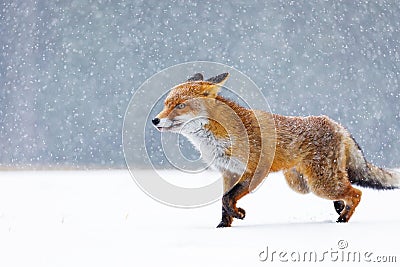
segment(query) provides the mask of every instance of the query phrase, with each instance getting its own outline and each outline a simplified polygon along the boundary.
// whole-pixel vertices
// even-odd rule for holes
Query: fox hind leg
[[[355,188],[354,189],[351,185],[347,188],[345,196],[343,198],[345,205],[345,206],[339,217],[336,222],[340,223],[343,222],[348,222],[349,220],[353,214],[361,199],[362,192]]]
[[[318,165],[315,163],[314,168],[312,173],[307,174],[307,177],[312,177],[312,179],[308,179],[310,190],[315,194],[323,198],[333,200],[335,209],[340,215],[336,222],[348,222],[355,210],[361,199],[362,192],[352,186],[348,178],[347,172],[338,170],[329,170],[325,169],[325,173],[320,170]]]
[[[302,194],[306,194],[310,192],[310,188],[309,187],[306,179],[303,174],[299,172],[294,168],[286,170],[284,172],[285,179],[290,188],[296,192]]]
[[[341,214],[345,207],[345,205],[344,201],[340,200],[332,202],[334,203],[334,207],[336,211],[339,215]]]

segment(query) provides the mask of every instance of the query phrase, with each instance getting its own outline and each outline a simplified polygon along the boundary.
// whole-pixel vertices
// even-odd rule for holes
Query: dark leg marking
[[[224,208],[223,206],[222,208],[222,216],[221,221],[218,225],[217,228],[230,227],[233,220],[233,217],[229,215],[228,214]]]
[[[228,227],[232,224],[233,218],[244,219],[245,215],[246,215],[245,210],[241,208],[237,208],[236,205],[237,200],[239,199],[248,193],[248,187],[247,185],[242,183],[238,183],[228,192],[223,196],[222,201],[222,217],[221,221],[217,227],[219,228],[222,227]]]
[[[344,201],[338,200],[340,201],[334,201],[334,207],[337,213],[340,215],[345,207]]]
[[[339,223],[346,223],[349,221],[348,214],[349,216],[349,212],[351,208],[351,207],[347,205],[345,205],[345,209],[344,211],[339,217],[336,222]]]
[[[235,218],[242,219],[245,217],[245,210],[241,208],[236,208],[236,204],[237,200],[243,196],[248,193],[248,187],[242,183],[238,183],[227,193],[224,195],[222,200],[224,208],[229,215]]]

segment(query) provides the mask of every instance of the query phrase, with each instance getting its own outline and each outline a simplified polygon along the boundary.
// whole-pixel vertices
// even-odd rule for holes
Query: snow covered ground
[[[126,170],[114,171],[36,171],[0,172],[0,266],[198,266],[265,266],[276,264],[283,266],[310,266],[309,262],[294,262],[298,256],[313,252],[324,265],[341,266],[398,266],[400,255],[398,243],[400,219],[400,191],[381,192],[363,189],[363,199],[349,224],[334,224],[337,217],[331,202],[312,195],[303,196],[291,191],[286,185],[281,173],[274,174],[254,193],[241,200],[238,205],[246,210],[248,216],[242,221],[235,221],[232,228],[222,229],[215,228],[219,221],[221,208],[219,203],[196,209],[180,209],[163,205],[150,198],[138,188]],[[361,263],[343,263],[343,252],[361,254]],[[378,256],[396,256],[396,263],[372,263],[390,259]]]

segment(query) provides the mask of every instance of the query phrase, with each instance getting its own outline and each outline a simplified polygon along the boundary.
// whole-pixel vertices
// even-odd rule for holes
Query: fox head
[[[185,82],[174,87],[172,89],[165,99],[163,110],[152,120],[153,125],[160,131],[180,132],[185,133],[185,129],[189,131],[196,125],[202,124],[203,126],[207,121],[207,107],[211,100],[215,99],[221,87],[225,82],[230,74],[226,73],[223,73],[204,81],[202,73],[197,73]]]

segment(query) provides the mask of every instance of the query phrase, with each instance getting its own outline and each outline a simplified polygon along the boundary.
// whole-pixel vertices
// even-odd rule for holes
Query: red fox
[[[344,127],[325,116],[293,117],[279,115],[257,110],[247,109],[217,94],[230,74],[224,73],[204,81],[201,73],[197,73],[185,82],[174,87],[165,99],[164,108],[151,122],[160,131],[168,131],[182,134],[188,138],[201,153],[203,159],[222,173],[225,191],[222,198],[222,218],[217,227],[230,227],[234,218],[241,219],[245,218],[245,210],[236,206],[237,201],[257,187],[269,172],[283,171],[287,183],[294,191],[304,194],[312,192],[318,196],[333,201],[335,210],[339,215],[337,222],[348,222],[360,201],[362,192],[351,185],[355,185],[377,189],[394,189],[400,187],[400,174],[391,170],[379,168],[366,161],[361,149],[352,136]]]

